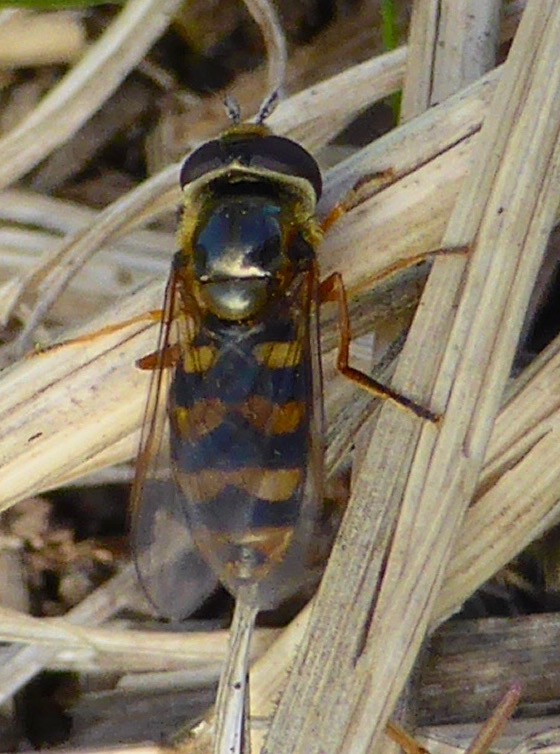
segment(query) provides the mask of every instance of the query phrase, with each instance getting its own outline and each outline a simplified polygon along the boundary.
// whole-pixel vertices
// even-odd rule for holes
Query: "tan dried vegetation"
[[[319,249],[322,272],[342,271],[351,296],[354,328],[359,335],[376,330],[382,343],[398,340],[409,327],[427,271],[417,267],[391,283],[376,284],[386,270],[441,247],[470,250],[437,257],[390,384],[439,414],[438,424],[426,423],[387,404],[379,408],[336,375],[333,368],[334,323],[326,319],[326,399],[329,416],[329,470],[349,466],[349,448],[355,444],[350,505],[317,597],[282,633],[257,631],[251,698],[255,752],[268,728],[267,753],[369,752],[388,745],[380,736],[409,677],[425,639],[479,587],[560,519],[560,346],[556,339],[515,381],[510,378],[512,362],[548,238],[556,222],[560,181],[560,14],[555,0],[517,2],[416,0],[407,45],[382,55],[375,43],[375,4],[358,4],[306,46],[295,46],[289,57],[285,97],[270,119],[270,125],[326,159],[336,160],[328,143],[364,109],[403,88],[403,125],[337,162],[327,173],[323,213],[359,182],[357,200]],[[0,314],[7,337],[0,380],[0,509],[87,476],[99,480],[126,477],[136,449],[149,376],[135,368],[135,360],[153,349],[157,329],[148,313],[159,308],[174,242],[166,217],[178,204],[178,162],[188,148],[219,132],[225,123],[221,101],[179,91],[148,52],[181,9],[177,0],[130,0],[93,43],[86,41],[82,15],[67,12],[46,17],[25,11],[1,11],[0,28],[25,40],[10,53],[1,41],[0,84],[10,95],[0,123]],[[199,687],[214,679],[225,648],[223,633],[157,636],[100,626],[137,599],[130,567],[59,619],[37,619],[5,607],[0,610],[0,639],[24,646],[0,667],[0,698],[6,700],[41,668],[53,667],[120,674],[149,673],[151,688]],[[152,177],[122,193],[121,181],[105,175],[89,186],[91,202],[64,199],[56,194],[69,175],[74,155],[78,168],[89,163],[99,131],[112,120],[101,106],[110,99],[120,126],[130,130],[146,108],[118,98],[119,86],[134,68],[168,92],[170,106],[146,140]],[[234,28],[240,12],[228,3],[197,3],[174,23],[210,46]],[[265,68],[239,75],[230,87],[246,114],[254,113],[268,86]],[[18,80],[16,67],[70,63],[64,77],[39,67],[35,79]],[[205,722],[183,748],[207,751],[209,730]],[[513,42],[505,63],[496,68],[499,37]],[[495,701],[513,675],[487,681]],[[461,694],[453,697],[460,721]]]

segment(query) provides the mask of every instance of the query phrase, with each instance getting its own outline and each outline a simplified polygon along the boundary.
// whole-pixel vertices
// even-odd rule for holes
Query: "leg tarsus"
[[[427,408],[417,403],[406,396],[401,394],[357,369],[347,366],[342,370],[339,365],[339,370],[346,377],[376,398],[391,402],[399,408],[413,413],[420,418],[428,421],[434,424],[438,424],[441,417]]]
[[[413,267],[441,256],[467,255],[472,248],[468,245],[453,247],[444,247],[422,253],[406,258],[402,259],[387,267],[372,277],[369,282],[372,287],[397,275]]]
[[[518,705],[521,693],[521,685],[515,682],[501,699],[491,715],[466,750],[466,754],[488,754],[494,744],[501,736],[507,723],[510,719]],[[386,727],[386,734],[407,754],[430,754],[429,750],[422,746],[405,730],[397,723],[389,721]]]
[[[44,347],[36,346],[32,354],[33,356],[44,353],[50,352],[58,348],[62,347],[83,345],[92,342],[101,337],[111,335],[130,326],[144,322],[155,323],[162,322],[163,310],[152,310],[136,316],[115,324],[105,326],[93,332],[73,338],[55,343]]]
[[[390,720],[386,727],[386,734],[396,743],[397,743],[406,754],[430,754],[426,748],[417,743],[417,741],[405,730],[399,725]]]

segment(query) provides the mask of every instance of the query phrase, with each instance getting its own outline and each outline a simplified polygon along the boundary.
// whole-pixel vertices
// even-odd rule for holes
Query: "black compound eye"
[[[182,188],[203,175],[217,169],[222,168],[233,162],[238,162],[245,166],[269,170],[273,172],[305,179],[311,184],[318,200],[322,191],[322,178],[318,165],[312,156],[298,143],[286,138],[272,135],[262,136],[230,136],[226,134],[222,139],[210,141],[198,148],[185,161],[180,172],[180,184]]]
[[[284,137],[271,135],[250,143],[250,166],[264,168],[276,172],[302,178],[308,181],[314,190],[318,200],[322,194],[322,177],[316,161],[300,144]]]
[[[218,140],[213,140],[204,144],[189,155],[183,164],[180,174],[180,184],[181,188],[207,173],[222,167],[228,164],[227,153],[224,149],[222,142]]]

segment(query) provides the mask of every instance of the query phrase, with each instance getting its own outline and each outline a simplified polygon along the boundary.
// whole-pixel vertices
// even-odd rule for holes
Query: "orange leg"
[[[92,333],[67,341],[73,344],[86,343],[94,340],[98,337],[108,335],[135,324],[139,324],[143,322],[152,323],[159,323],[162,321],[163,311],[158,309],[149,311],[118,323],[101,328]]]
[[[425,252],[400,260],[384,269],[369,279],[369,283],[373,287],[381,282],[423,262],[430,261],[440,256],[459,255],[465,255],[469,253],[471,247],[467,245],[463,246],[451,247],[445,247]]]
[[[38,355],[49,352],[61,347],[86,344],[93,342],[98,338],[107,336],[133,325],[144,323],[161,323],[163,315],[163,310],[152,310],[113,325],[109,325],[90,333],[67,340],[58,342],[44,347],[36,347],[31,355]]]
[[[94,332],[52,345],[38,351],[40,353],[50,351],[61,346],[78,345],[95,341],[99,337],[106,336],[132,325],[145,322],[150,323],[162,323],[164,315],[164,310],[152,310],[135,317],[99,329]],[[137,360],[136,366],[142,370],[153,371],[160,368],[166,368],[175,366],[181,357],[177,345],[167,346],[160,351],[153,352]]]
[[[348,193],[342,201],[336,204],[333,208],[321,222],[321,228],[324,234],[328,233],[333,226],[346,214],[377,193],[395,179],[394,171],[388,170],[365,176],[358,181]],[[452,247],[444,247],[424,252],[399,261],[383,270],[371,279],[371,283],[378,283],[420,263],[445,255],[466,254],[471,250],[468,245]]]
[[[345,214],[377,193],[395,179],[395,173],[391,168],[366,175],[359,179],[341,202],[336,205],[323,220],[321,224],[324,233],[328,232],[333,225]]]
[[[399,260],[395,263],[387,267],[368,280],[371,286],[375,285],[421,263],[432,260],[440,256],[457,255],[465,255],[469,253],[470,249],[470,245],[464,245],[453,247],[443,247],[424,252],[405,258]],[[359,204],[359,201],[353,199],[355,190],[351,191],[348,199],[341,203],[336,205],[321,222],[321,228],[324,234],[325,234],[349,211]]]
[[[362,372],[349,365],[349,350],[351,339],[350,325],[345,287],[340,273],[335,272],[319,284],[319,297],[321,302],[333,301],[338,303],[339,315],[339,347],[337,361],[337,368],[346,377],[357,384],[375,397],[385,400],[390,400],[400,407],[411,411],[419,417],[435,423],[439,419],[434,413],[388,387]]]
[[[488,754],[492,746],[501,736],[507,723],[513,714],[519,702],[521,691],[519,684],[513,684],[498,703],[491,715],[483,725],[479,732],[466,750],[466,754]],[[390,721],[386,727],[386,734],[401,747],[405,754],[429,754],[429,750],[418,744],[415,739],[396,723]]]
[[[340,372],[377,398],[393,401],[396,405],[411,411],[420,417],[436,423],[439,418],[434,413],[349,365],[349,348],[351,340],[351,334],[346,293],[343,281],[340,273],[334,273],[320,283],[319,294],[321,302],[333,301],[338,303],[339,311],[339,348],[337,365]],[[441,248],[403,259],[383,270],[369,282],[376,284],[420,263],[442,255],[455,254],[466,254],[470,251],[470,246],[460,246],[452,248]],[[322,223],[322,229],[325,234],[341,217],[360,203],[360,189],[363,182],[359,182],[350,192],[343,202],[335,206]],[[374,177],[382,186],[392,179],[390,172]],[[371,182],[371,177],[367,177],[368,183]]]
[[[167,346],[161,351],[155,351],[137,360],[136,365],[140,370],[153,371],[157,369],[174,367],[180,361],[180,353],[178,344]]]
[[[428,750],[420,745],[414,738],[399,725],[389,720],[386,727],[386,734],[396,743],[397,743],[406,754],[430,754]]]

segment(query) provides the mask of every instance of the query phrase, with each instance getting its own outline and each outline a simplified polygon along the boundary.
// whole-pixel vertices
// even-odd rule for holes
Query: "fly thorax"
[[[272,287],[285,262],[282,223],[282,211],[279,204],[268,198],[251,196],[239,197],[223,197],[211,207],[198,227],[193,237],[194,269],[202,302],[208,310],[221,319],[239,321],[250,318],[257,314],[267,302]]]

